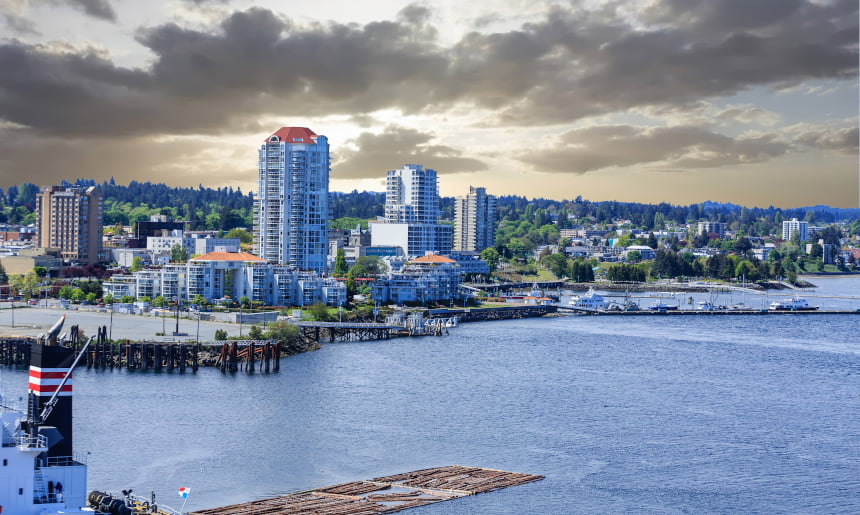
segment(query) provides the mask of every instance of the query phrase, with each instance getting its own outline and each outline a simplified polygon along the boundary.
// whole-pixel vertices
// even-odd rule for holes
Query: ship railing
[[[85,455],[77,455],[75,456],[62,456],[48,457],[46,462],[46,466],[50,467],[71,466],[81,466],[86,464]]]
[[[47,450],[47,438],[43,435],[16,434],[13,438],[13,440],[16,446],[26,449],[42,449]]]

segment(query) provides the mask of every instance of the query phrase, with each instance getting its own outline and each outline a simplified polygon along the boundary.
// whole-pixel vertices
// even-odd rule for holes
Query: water
[[[90,450],[90,488],[116,491],[131,487],[144,496],[155,488],[162,502],[179,506],[178,486],[192,488],[186,509],[207,508],[343,482],[442,465],[459,464],[546,475],[540,482],[417,509],[412,513],[751,513],[857,513],[860,507],[860,315],[665,317],[570,317],[460,325],[450,336],[324,345],[322,350],[284,359],[281,374],[225,375],[211,369],[189,374],[78,371],[75,376],[76,450]],[[24,391],[26,372],[3,370],[7,395]],[[860,292],[858,279],[837,279],[834,287]]]

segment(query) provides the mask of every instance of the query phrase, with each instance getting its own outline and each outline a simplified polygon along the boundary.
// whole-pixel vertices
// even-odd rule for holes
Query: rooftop
[[[211,252],[192,258],[191,261],[231,261],[254,262],[264,262],[263,258],[244,252]]]
[[[316,144],[317,134],[305,127],[282,127],[265,140],[269,142],[276,137],[278,141],[288,143]]]
[[[447,257],[435,254],[430,254],[415,259],[410,262],[415,263],[456,263],[456,261]]]

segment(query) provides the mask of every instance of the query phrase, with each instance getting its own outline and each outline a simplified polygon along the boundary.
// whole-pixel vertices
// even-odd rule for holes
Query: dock
[[[371,480],[349,482],[292,494],[222,507],[191,512],[187,515],[287,515],[302,514],[343,515],[392,513],[458,498],[510,487],[544,479],[544,476],[526,474],[489,469],[452,465],[375,478]]]

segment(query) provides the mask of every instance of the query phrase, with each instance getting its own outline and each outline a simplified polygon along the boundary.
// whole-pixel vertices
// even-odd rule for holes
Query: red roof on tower
[[[273,138],[277,137],[277,140],[286,143],[296,143],[315,144],[316,142],[317,134],[305,127],[282,127],[268,138],[267,138],[266,142],[270,142]]]

